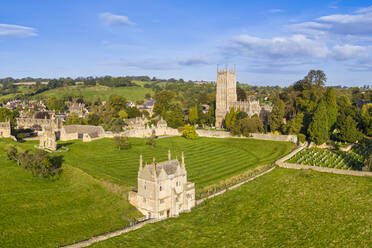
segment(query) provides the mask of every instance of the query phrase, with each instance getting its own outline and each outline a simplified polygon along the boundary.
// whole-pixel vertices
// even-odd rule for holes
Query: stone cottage
[[[60,134],[60,140],[65,141],[71,140],[75,140],[79,139],[84,141],[85,142],[91,141],[97,139],[104,138],[105,136],[105,132],[103,128],[104,127],[99,126],[87,125],[67,125],[62,127]]]
[[[183,152],[181,163],[179,163],[178,158],[171,160],[171,155],[169,150],[167,161],[156,163],[154,158],[152,164],[143,166],[142,155],[140,157],[140,165],[138,175],[138,192],[132,192],[129,196],[129,201],[148,218],[160,219],[165,218],[178,216],[180,212],[190,211],[195,205],[195,190],[194,183],[187,181],[187,174],[185,165]]]

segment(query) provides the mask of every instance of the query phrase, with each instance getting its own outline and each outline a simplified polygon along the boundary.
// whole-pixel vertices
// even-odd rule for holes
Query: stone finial
[[[171,153],[169,148],[168,153],[168,160],[171,160]]]
[[[140,170],[142,170],[142,166],[143,162],[142,158],[142,154],[140,154]]]
[[[157,163],[155,161],[155,157],[153,157],[153,164]]]
[[[184,152],[182,152],[181,163],[182,166],[185,167],[184,158]]]

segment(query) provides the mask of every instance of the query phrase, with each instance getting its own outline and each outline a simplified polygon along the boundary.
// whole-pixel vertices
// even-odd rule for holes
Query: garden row
[[[348,152],[341,151],[337,150],[321,149],[316,148],[304,149],[286,162],[293,163],[314,166],[333,168],[340,169],[346,169],[361,170],[364,165],[364,161],[368,156],[370,150],[366,149],[362,146],[358,146],[355,148]]]

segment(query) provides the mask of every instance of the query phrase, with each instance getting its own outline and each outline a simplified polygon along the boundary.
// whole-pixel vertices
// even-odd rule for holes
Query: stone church
[[[234,69],[231,70],[226,67],[220,70],[217,66],[216,105],[216,110],[215,112],[216,120],[215,124],[216,128],[221,128],[227,113],[233,108],[236,110],[240,109],[240,111],[246,112],[248,115],[250,117],[256,114],[260,117],[265,121],[267,120],[268,116],[272,109],[272,107],[267,105],[261,106],[259,101],[251,99],[247,101],[237,101],[236,78],[236,68],[234,65]]]
[[[165,218],[178,216],[180,212],[190,211],[195,205],[195,190],[194,183],[187,181],[187,174],[185,165],[183,152],[181,163],[179,162],[177,158],[172,160],[171,155],[169,150],[167,161],[156,163],[154,158],[152,164],[143,166],[142,155],[140,157],[140,165],[138,175],[138,191],[129,193],[129,201],[148,218],[160,219]]]

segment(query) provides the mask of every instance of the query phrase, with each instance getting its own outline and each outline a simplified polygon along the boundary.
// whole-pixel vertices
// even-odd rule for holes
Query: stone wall
[[[266,140],[279,141],[288,141],[297,144],[298,140],[297,136],[295,135],[282,135],[266,134],[256,133],[252,133],[251,136],[251,138],[256,139]]]
[[[278,135],[268,134],[256,133],[252,133],[250,138],[264,140],[281,141],[285,141],[292,142],[297,144],[297,136],[295,135]],[[245,138],[247,137],[232,136],[230,132],[214,130],[199,130],[201,129],[197,130],[196,131],[200,137],[204,137],[223,138]]]

